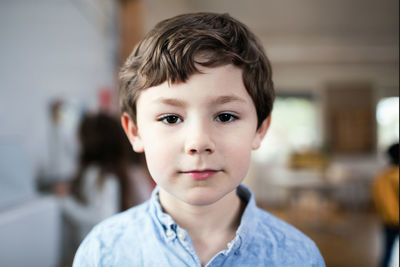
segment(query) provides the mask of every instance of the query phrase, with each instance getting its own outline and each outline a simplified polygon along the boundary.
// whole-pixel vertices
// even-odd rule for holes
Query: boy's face
[[[251,150],[258,148],[262,139],[268,128],[269,120],[268,118],[257,131],[257,119],[256,110],[252,100],[246,90],[242,80],[242,71],[231,64],[214,68],[198,68],[204,73],[192,75],[187,82],[170,85],[166,82],[160,85],[149,88],[141,93],[137,101],[137,123],[136,127],[125,113],[122,118],[124,128],[136,152],[145,152],[148,168],[153,178],[160,187],[160,194],[167,194],[177,200],[193,205],[206,205],[214,203],[235,189],[245,177],[250,163]]]

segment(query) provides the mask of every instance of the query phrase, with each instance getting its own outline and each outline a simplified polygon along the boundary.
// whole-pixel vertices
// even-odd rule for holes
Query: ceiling
[[[384,0],[380,1],[372,0],[304,0],[300,1],[288,0],[200,0],[145,0],[146,30],[148,30],[161,20],[181,13],[202,11],[221,12],[227,12],[249,26],[263,42],[272,61],[276,63],[299,62],[398,62],[399,24],[399,0]]]

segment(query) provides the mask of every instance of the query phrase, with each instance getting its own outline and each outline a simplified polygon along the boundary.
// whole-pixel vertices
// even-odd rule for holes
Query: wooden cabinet
[[[325,137],[328,147],[333,153],[340,154],[363,154],[375,152],[376,140],[375,104],[374,97],[374,93],[371,85],[367,83],[341,83],[337,84],[331,84],[326,88],[324,101],[325,111]]]
[[[124,63],[126,59],[131,53],[134,47],[143,37],[144,25],[143,10],[144,12],[144,4],[142,0],[121,0],[120,17],[120,34],[120,65]]]

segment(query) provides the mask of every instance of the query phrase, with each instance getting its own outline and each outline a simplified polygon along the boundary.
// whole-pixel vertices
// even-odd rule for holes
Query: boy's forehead
[[[249,103],[254,104],[245,87],[242,77],[242,70],[231,64],[210,68],[209,67],[199,66],[199,73],[192,74],[186,82],[172,83],[166,81],[161,84],[143,90],[138,99],[139,103],[143,97],[146,98],[145,103],[152,104],[176,106],[185,106],[187,101],[202,101],[212,105],[220,105],[228,103],[237,103],[244,104]]]
[[[167,80],[163,82],[158,85],[144,89],[149,90],[153,88],[163,87],[174,88],[186,88],[197,87],[200,85],[204,85],[220,87],[226,87],[223,85],[229,84],[231,88],[233,82],[235,87],[239,86],[244,88],[243,77],[243,73],[242,69],[232,64],[227,64],[219,66],[211,67],[204,66],[199,64],[195,64],[197,71],[189,75],[186,81],[180,81],[172,82]]]
[[[240,82],[240,84],[243,84],[243,70],[237,66],[230,64],[226,64],[210,67],[206,66],[196,63],[195,66],[197,71],[189,75],[186,81],[180,81],[172,82],[167,80],[160,84],[168,84],[169,87],[185,86],[185,84],[191,83],[195,79],[203,79],[202,75],[207,75],[207,79],[210,77],[214,77],[218,79],[218,81],[230,81],[233,79]],[[226,78],[229,76],[228,80]],[[147,88],[149,89],[153,87]]]

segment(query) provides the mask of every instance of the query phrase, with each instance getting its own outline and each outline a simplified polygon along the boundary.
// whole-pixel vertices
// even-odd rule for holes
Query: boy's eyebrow
[[[213,100],[211,102],[212,105],[220,105],[225,104],[231,102],[240,102],[244,103],[246,102],[243,98],[233,95],[227,95],[225,96],[220,96]],[[159,97],[161,98],[157,98],[156,102],[172,106],[181,107],[185,107],[186,105],[187,104],[183,101],[178,99],[172,98],[165,98]]]
[[[170,98],[163,98],[161,97],[157,99],[156,102],[158,102],[168,105],[180,107],[184,107],[186,106],[185,102],[178,99]]]
[[[211,102],[214,104],[223,104],[231,102],[241,102],[245,103],[246,102],[243,98],[233,95],[227,95],[225,96],[220,96],[216,98],[216,99]]]

